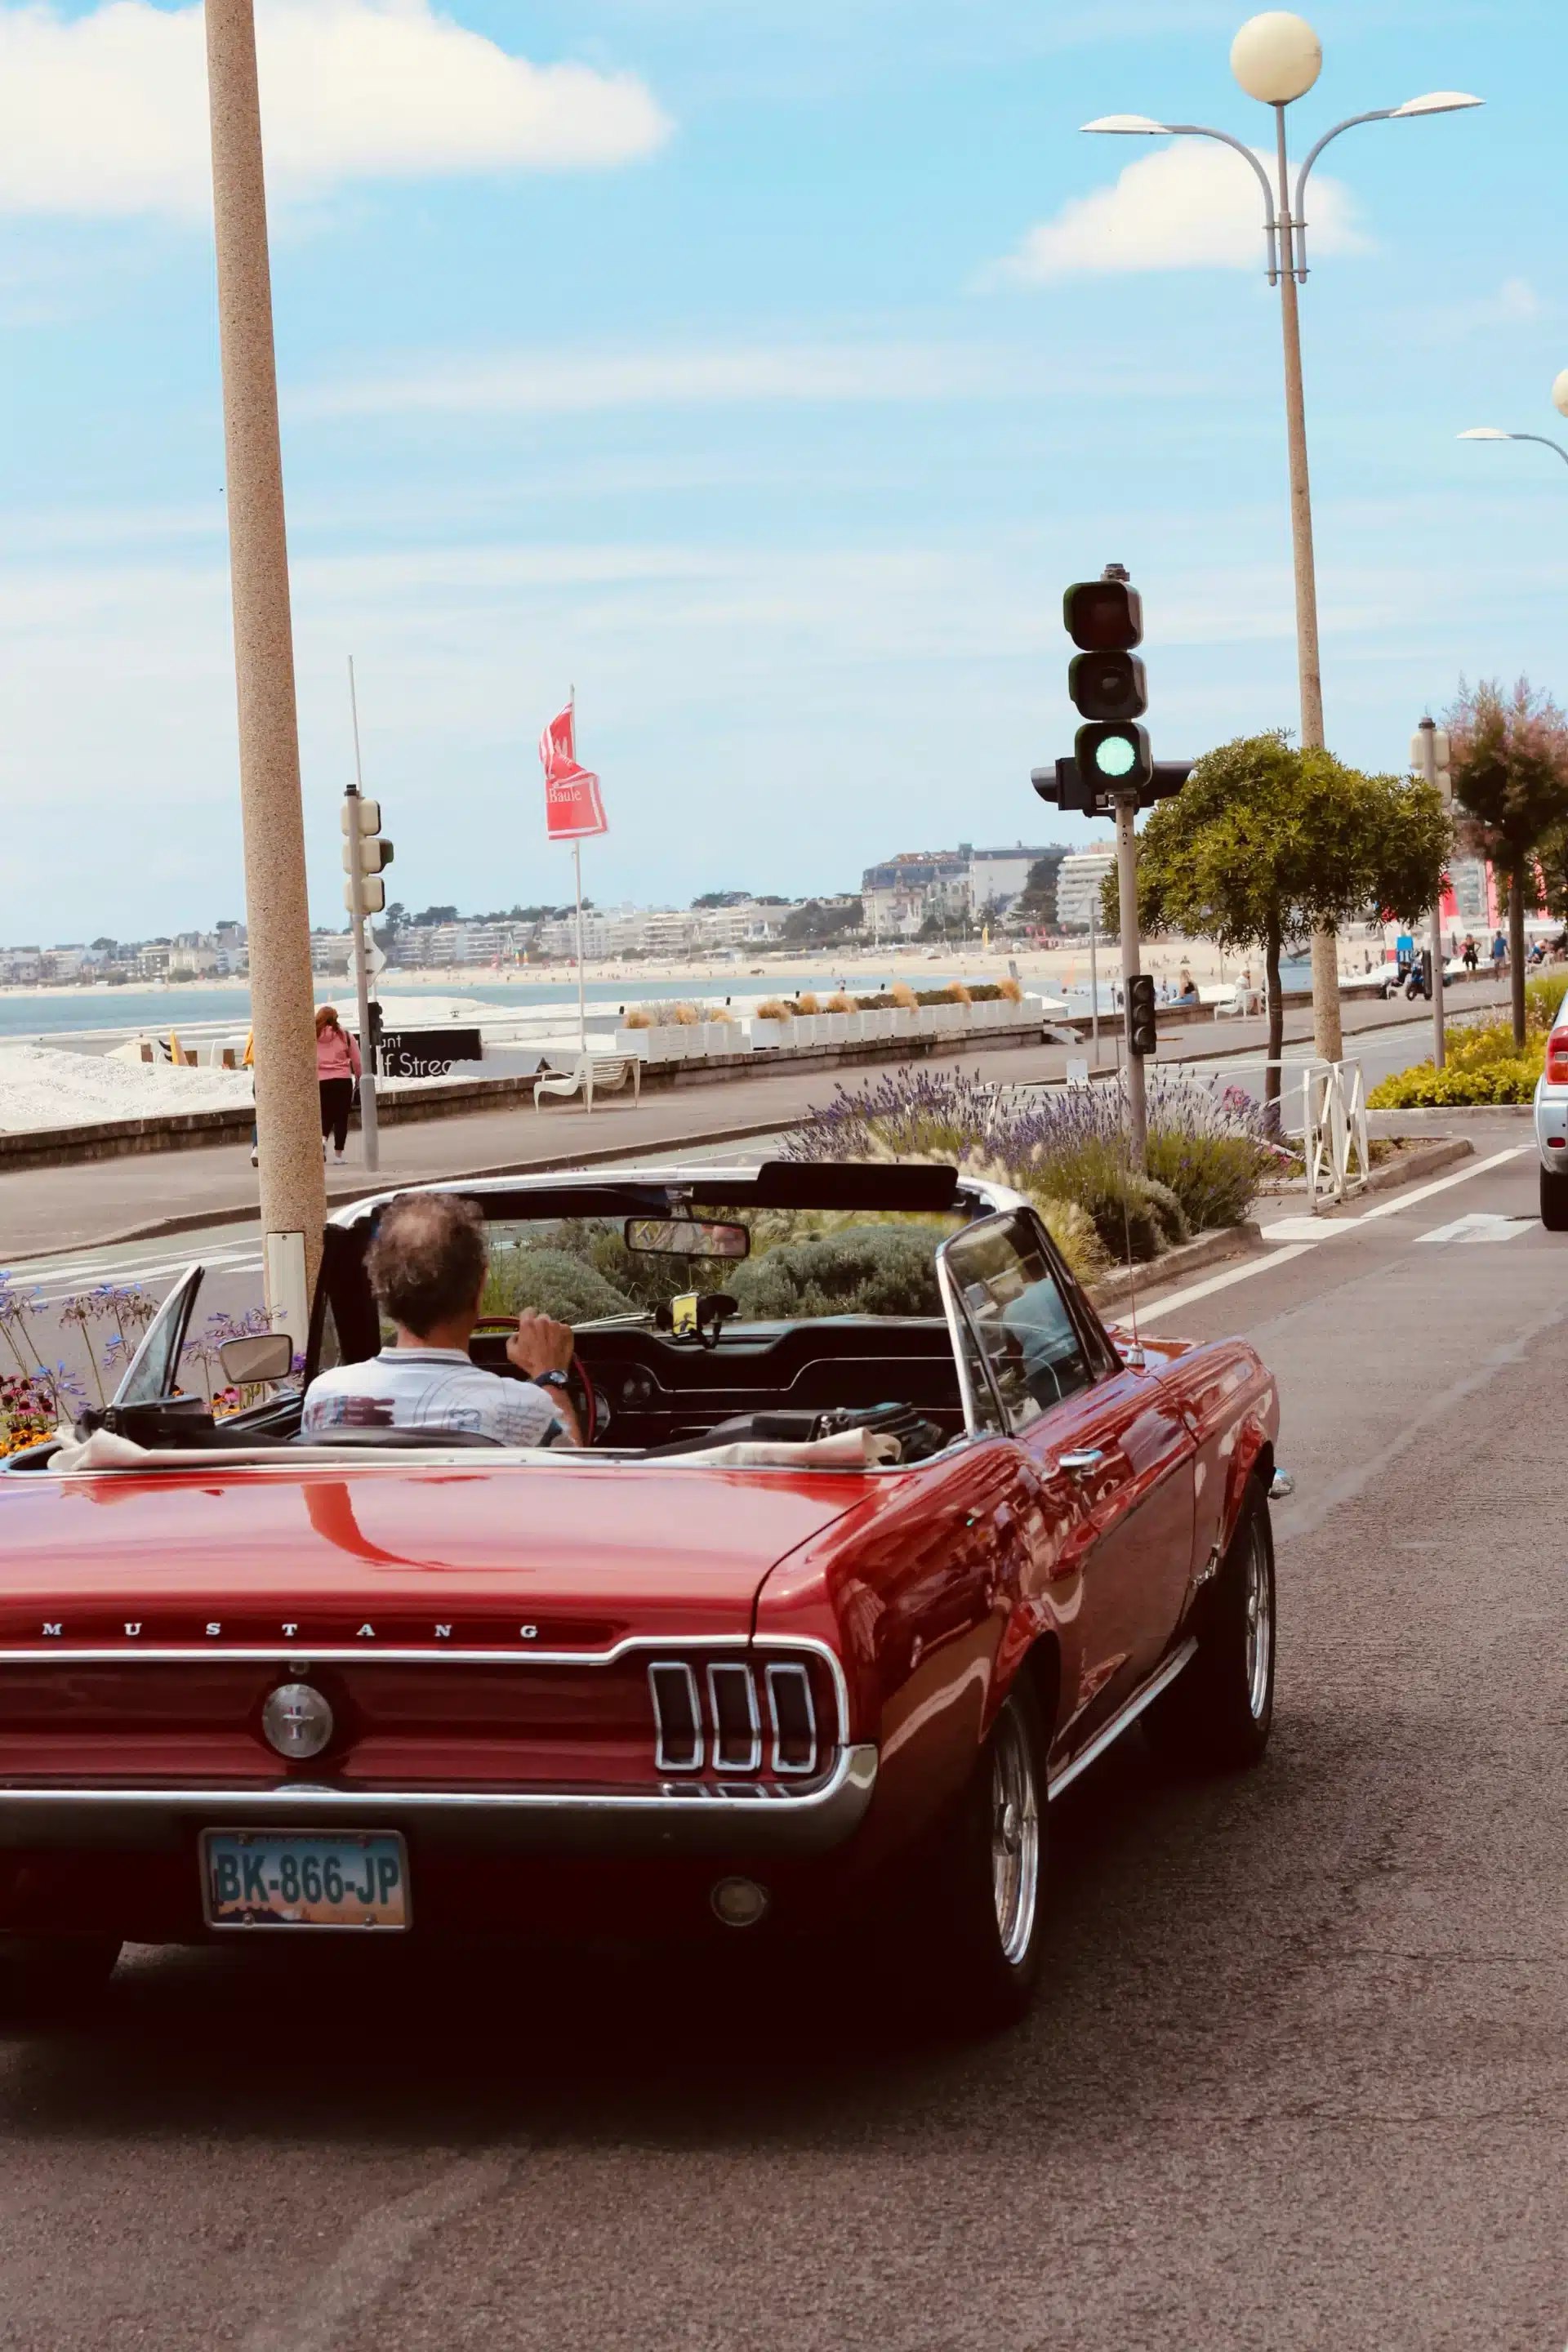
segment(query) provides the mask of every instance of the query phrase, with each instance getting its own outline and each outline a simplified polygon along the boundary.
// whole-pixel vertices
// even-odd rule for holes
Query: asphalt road
[[[1135,1735],[1056,1806],[1050,1955],[1042,1999],[1022,2029],[979,2045],[911,2031],[863,1972],[726,1948],[658,1955],[629,1948],[432,1969],[409,1949],[132,1954],[89,2021],[0,2046],[0,2346],[183,2352],[399,2352],[412,2347],[657,2352],[1126,2352],[1126,2347],[1552,2347],[1568,2338],[1568,1990],[1562,1848],[1568,1777],[1559,1460],[1568,1245],[1539,1227],[1527,1130],[1500,1120],[1469,1168],[1283,1244],[1227,1283],[1144,1300],[1148,1328],[1246,1329],[1279,1370],[1296,1499],[1279,1511],[1280,1673],[1274,1746],[1259,1772],[1223,1783],[1167,1783]]]

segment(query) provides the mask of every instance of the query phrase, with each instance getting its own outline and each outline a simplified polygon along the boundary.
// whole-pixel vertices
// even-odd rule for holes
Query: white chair
[[[585,1109],[592,1113],[595,1091],[615,1091],[631,1081],[635,1100],[640,1102],[641,1058],[636,1055],[607,1056],[588,1055],[578,1057],[567,1074],[540,1077],[533,1090],[536,1111],[542,1108],[542,1097],[546,1094],[565,1097],[581,1093]]]

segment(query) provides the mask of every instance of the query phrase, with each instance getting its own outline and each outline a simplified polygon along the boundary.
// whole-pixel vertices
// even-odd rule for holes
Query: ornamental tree
[[[1458,698],[1443,720],[1450,737],[1453,790],[1466,847],[1493,862],[1507,877],[1513,1042],[1522,1051],[1526,1041],[1524,914],[1537,899],[1536,856],[1568,819],[1568,719],[1548,694],[1534,692],[1522,676],[1506,697],[1497,680],[1481,682],[1472,693],[1461,679]]]
[[[1280,730],[1225,743],[1198,761],[1180,794],[1155,806],[1138,840],[1140,927],[1213,939],[1224,948],[1260,950],[1266,978],[1269,1059],[1278,1064],[1284,1043],[1279,965],[1285,939],[1378,911],[1412,923],[1436,901],[1451,842],[1451,826],[1437,792],[1422,782],[1352,770],[1323,750],[1295,748]],[[1102,893],[1109,927],[1117,904],[1115,874],[1110,874]],[[1268,1071],[1268,1099],[1278,1097],[1279,1072]]]

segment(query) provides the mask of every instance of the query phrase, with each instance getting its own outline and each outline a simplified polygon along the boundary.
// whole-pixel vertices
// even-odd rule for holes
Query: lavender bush
[[[842,1086],[785,1147],[791,1158],[811,1160],[874,1160],[943,1161],[1005,1183],[1033,1198],[1079,1270],[1092,1273],[1096,1256],[1148,1258],[1197,1229],[1240,1222],[1274,1160],[1263,1109],[1237,1089],[1172,1073],[1150,1072],[1148,1173],[1140,1176],[1129,1165],[1124,1090],[1120,1082],[1026,1094],[994,1088],[961,1070],[926,1066],[896,1069],[852,1092]]]

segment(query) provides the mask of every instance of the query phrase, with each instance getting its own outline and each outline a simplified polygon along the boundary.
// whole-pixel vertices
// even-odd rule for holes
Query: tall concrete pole
[[[1313,542],[1293,223],[1290,213],[1284,105],[1276,103],[1285,383],[1300,707],[1300,739],[1303,749],[1322,748],[1325,742]],[[1314,1051],[1320,1060],[1338,1062],[1342,1055],[1336,932],[1330,926],[1314,931],[1311,946]]]
[[[291,623],[253,0],[206,0],[205,16],[240,769],[264,1255],[268,1306],[302,1348],[325,1215]]]

